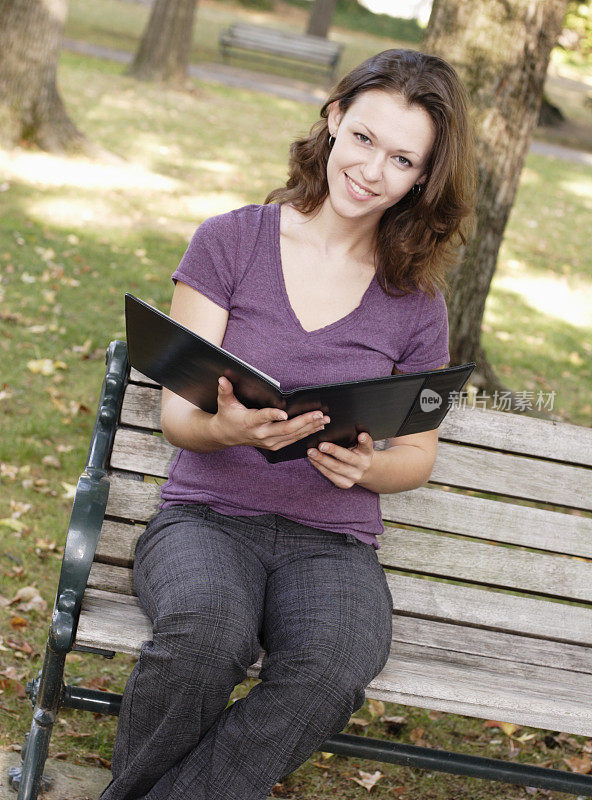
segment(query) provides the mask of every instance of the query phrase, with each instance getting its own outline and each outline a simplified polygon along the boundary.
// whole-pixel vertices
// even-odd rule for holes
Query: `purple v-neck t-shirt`
[[[394,366],[403,371],[418,371],[440,367],[449,361],[447,312],[444,298],[438,290],[434,299],[422,292],[396,297],[387,296],[374,277],[357,308],[342,318],[322,328],[306,332],[290,305],[284,282],[280,246],[280,204],[247,206],[209,219],[199,226],[172,278],[194,288],[230,313],[222,347],[278,380],[285,391],[308,385],[391,375]],[[161,508],[176,504],[203,503],[223,514],[249,516],[273,512],[305,525],[341,533],[349,533],[378,549],[377,535],[383,532],[378,494],[357,485],[345,490],[335,486],[304,458],[271,465],[255,447],[237,446],[210,453],[198,453],[180,449],[170,468],[169,477],[161,492]]]

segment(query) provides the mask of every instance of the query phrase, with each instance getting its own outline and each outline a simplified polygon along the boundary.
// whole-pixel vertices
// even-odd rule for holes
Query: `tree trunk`
[[[307,34],[326,38],[331,25],[333,15],[337,4],[337,0],[315,0],[313,7],[311,10],[308,25]]]
[[[79,151],[88,149],[89,143],[68,116],[56,84],[56,74],[63,29],[67,12],[67,0],[0,0],[0,144],[7,147],[15,146],[23,139],[35,143],[43,149],[55,152]]]
[[[478,166],[477,223],[475,234],[467,244],[458,267],[450,273],[449,315],[451,361],[456,363],[474,360],[488,390],[504,388],[489,364],[480,342],[483,314],[505,228],[514,200],[520,176],[538,118],[550,53],[561,31],[568,0],[447,0],[435,0],[424,42],[425,49],[450,61],[457,69],[470,92],[475,122]]]
[[[154,0],[151,15],[129,72],[133,76],[141,80],[160,80],[172,83],[185,83],[187,76],[197,0]]]

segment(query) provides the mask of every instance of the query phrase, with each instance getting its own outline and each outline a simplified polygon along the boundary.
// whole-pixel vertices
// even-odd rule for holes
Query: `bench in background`
[[[279,30],[241,23],[236,23],[220,33],[219,44],[224,59],[231,50],[241,50],[259,54],[268,57],[296,61],[310,68],[325,70],[333,79],[343,48],[342,44],[316,36],[292,34]]]
[[[391,702],[592,737],[592,429],[500,412],[458,408],[451,411],[441,427],[438,455],[429,484],[416,490],[381,497],[383,516],[387,524],[378,553],[394,598],[393,639],[389,662],[367,688],[367,696]],[[136,540],[157,508],[160,479],[165,477],[175,450],[159,433],[160,387],[128,367],[124,342],[111,343],[108,365],[86,467],[74,503],[43,671],[29,688],[35,715],[23,756],[23,772],[12,771],[12,786],[20,785],[19,800],[36,799],[53,723],[60,705],[113,714],[119,713],[120,695],[62,684],[65,655],[71,649],[112,657],[117,651],[138,656],[142,642],[151,638],[151,625],[135,598],[131,571]],[[339,733],[322,744],[323,751],[592,796],[592,776]],[[249,670],[250,677],[258,677],[261,658]]]

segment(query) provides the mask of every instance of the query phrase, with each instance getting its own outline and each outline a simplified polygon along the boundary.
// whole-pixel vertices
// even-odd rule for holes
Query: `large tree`
[[[441,56],[454,64],[469,90],[474,111],[477,145],[478,181],[476,230],[464,251],[459,265],[450,275],[451,290],[448,302],[452,362],[474,361],[489,390],[503,388],[487,359],[480,340],[483,313],[505,228],[514,200],[520,176],[537,121],[551,51],[561,31],[568,0],[435,0],[424,42],[424,50]]]
[[[197,0],[154,0],[150,17],[129,73],[142,80],[161,80],[173,83],[183,83],[187,78],[193,29]]]
[[[34,142],[43,149],[56,152],[89,150],[88,142],[69,117],[57,87],[56,74],[63,29],[67,12],[67,0],[0,0],[0,144],[11,147],[23,140]]]
[[[315,0],[310,13],[307,30],[307,34],[326,38],[331,24],[333,15],[337,4],[337,0]]]

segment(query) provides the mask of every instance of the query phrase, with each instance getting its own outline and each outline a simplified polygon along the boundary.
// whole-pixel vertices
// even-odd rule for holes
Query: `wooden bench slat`
[[[430,478],[431,482],[452,486],[585,510],[592,510],[592,469],[491,451],[482,451],[477,448],[440,442],[435,464]]]
[[[393,651],[382,673],[373,680],[370,695],[390,702],[441,710],[447,712],[532,726],[549,730],[558,730],[589,736],[592,732],[592,720],[589,713],[589,702],[582,702],[579,698],[591,681],[587,675],[582,678],[582,690],[572,702],[562,698],[564,672],[548,667],[546,681],[538,674],[536,680],[513,678],[511,682],[498,669],[498,665],[488,663],[488,659],[477,660],[471,665],[433,661],[432,649],[417,647],[415,657],[399,657]]]
[[[453,408],[443,421],[439,429],[439,438],[444,441],[472,444],[513,453],[518,453],[585,466],[592,466],[592,429],[567,423],[537,418],[518,413],[513,413],[477,408]]]
[[[504,662],[503,671],[509,674],[532,675],[531,666],[544,667],[550,666],[592,676],[592,648],[580,645],[575,645],[479,628],[462,627],[462,635],[459,636],[459,626],[449,622],[421,619],[395,614],[393,618],[393,648],[397,653],[402,653],[401,645],[418,645],[473,656],[485,656],[498,659]]]
[[[131,568],[134,558],[136,543],[145,526],[113,521],[107,519],[103,523],[95,554],[95,561]]]
[[[145,384],[151,386],[159,387],[160,390],[160,385],[156,382],[133,367],[130,367],[129,379],[130,383],[134,383]]]
[[[475,448],[441,442],[438,449],[438,453],[430,481],[483,492],[487,492],[587,510],[592,510],[592,470],[584,468],[488,451],[485,458],[485,452]],[[163,477],[168,475],[169,466],[177,450],[162,437],[120,427],[116,434],[110,464],[116,468]]]
[[[574,644],[584,644],[589,646],[592,641],[592,609],[562,604],[554,602],[499,593],[386,573],[396,612],[441,621],[449,620],[458,625],[466,624],[497,629],[504,632],[534,636],[544,639],[567,640]],[[92,567],[88,587],[131,596],[134,592],[131,568],[95,562]]]
[[[139,522],[147,522],[157,511],[160,498],[160,486],[154,483],[126,479],[119,476],[109,475],[110,486],[106,515]]]
[[[530,417],[516,413],[509,413],[477,408],[452,408],[440,427],[439,436],[441,441],[474,445],[510,453],[526,455],[583,466],[592,466],[592,429],[574,425]],[[161,391],[156,385],[149,387],[130,384],[127,389],[122,410],[122,423],[160,431],[160,407]]]
[[[445,711],[588,735],[592,735],[592,725],[587,706],[589,695],[589,675],[550,667],[530,666],[504,660],[504,668],[500,669],[499,658],[483,657],[401,642],[395,638],[389,660],[383,670],[368,687],[367,696],[429,708],[437,707]],[[77,644],[109,649],[109,641],[121,641],[120,651],[137,655],[142,642],[151,638],[150,624],[137,604],[130,603],[123,614],[119,601],[91,590],[85,597],[78,630]],[[250,677],[258,677],[262,655],[249,672]],[[507,669],[515,672],[509,682]]]
[[[592,650],[588,647],[572,645],[465,626],[461,628],[451,623],[412,618],[395,613],[393,620],[393,651],[400,655],[411,652],[411,647],[419,646],[437,651],[444,650],[457,655],[460,662],[466,657],[483,656],[504,662],[503,673],[536,678],[531,668],[552,666],[566,671],[568,686],[572,678],[578,685],[580,680],[579,674],[592,675]],[[87,615],[96,613],[109,622],[103,625],[102,645],[112,649],[115,640],[109,638],[109,626],[113,626],[113,635],[117,635],[118,627],[131,624],[140,628],[148,640],[152,638],[152,627],[137,598],[89,588],[84,599],[83,607]],[[86,643],[92,637],[88,630],[84,635]],[[98,647],[98,640],[93,640],[93,644]],[[79,632],[77,641],[81,643]]]
[[[99,563],[95,561],[92,565],[87,583],[88,588],[98,589],[133,596],[134,592],[132,570],[128,568]]]
[[[553,597],[584,602],[592,602],[592,563],[566,557],[523,550],[499,545],[468,541],[444,535],[387,527],[380,540],[381,546],[377,556],[383,566],[411,572],[425,572],[446,579],[461,580],[514,590],[548,595]]]
[[[118,428],[114,440],[110,463],[114,468],[165,478],[167,477],[170,464],[177,452],[177,448],[173,447],[164,437],[144,433],[124,428]]]
[[[395,612],[420,619],[431,619],[435,621],[449,621],[456,625],[475,626],[530,637],[592,647],[592,609],[534,598],[515,595],[478,588],[413,577],[387,572],[386,577],[392,595]]]
[[[415,490],[393,494],[381,495],[381,506],[382,516],[385,521],[417,526],[445,532],[462,534],[479,538],[576,556],[592,558],[592,518],[583,516],[488,499],[429,487],[421,487]]]

